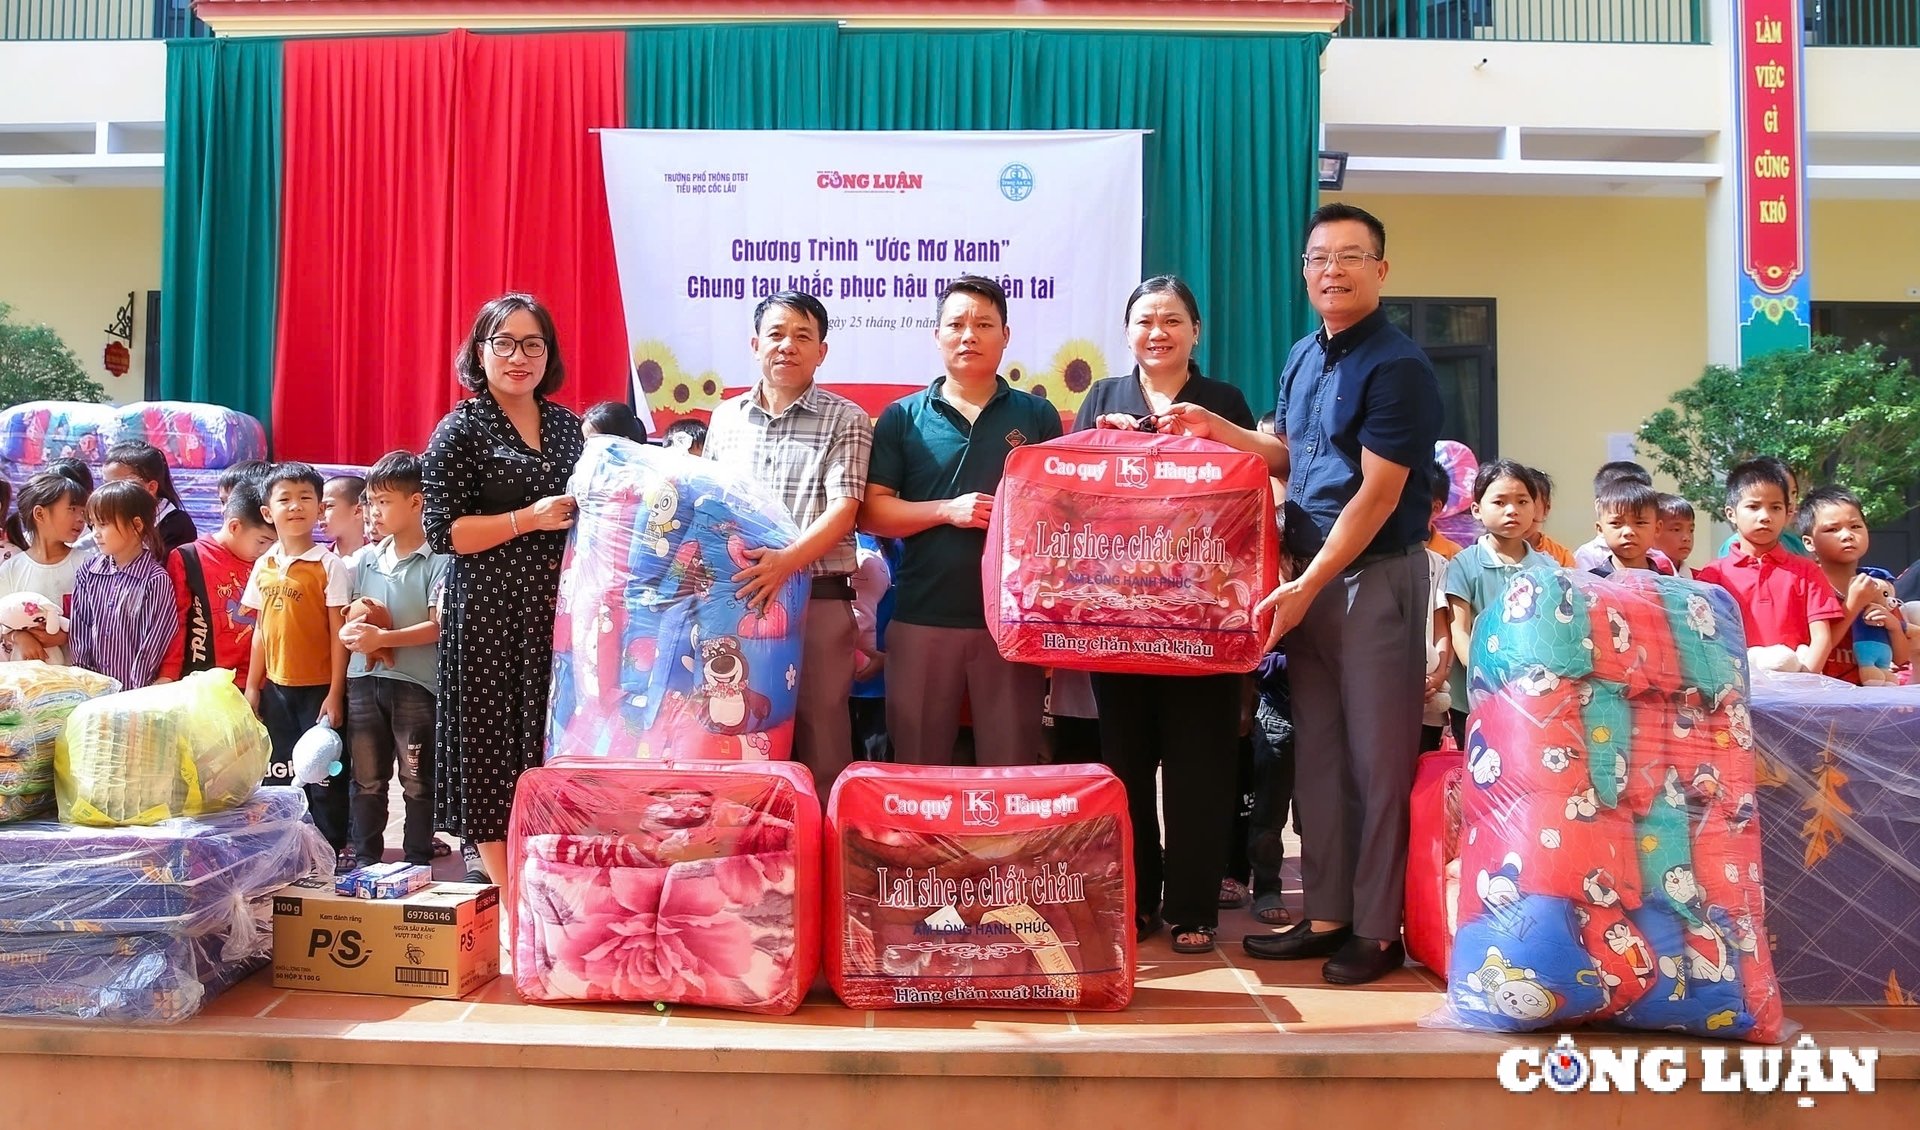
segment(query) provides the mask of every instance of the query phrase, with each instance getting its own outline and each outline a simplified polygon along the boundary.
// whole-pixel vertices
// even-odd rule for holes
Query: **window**
[[[1920,303],[1818,302],[1813,303],[1813,332],[1817,335],[1838,337],[1848,349],[1869,342],[1885,348],[1884,359],[1890,362],[1905,359],[1920,371]],[[1899,521],[1872,529],[1865,564],[1880,566],[1898,574],[1920,555],[1920,508]],[[1920,502],[1920,483],[1909,492],[1909,501]]]
[[[1813,307],[1813,332],[1817,335],[1839,337],[1849,348],[1867,343],[1877,344],[1885,348],[1887,361],[1907,360],[1920,371],[1920,303],[1826,302],[1814,302]]]
[[[1496,371],[1495,302],[1490,299],[1410,298],[1382,300],[1389,321],[1408,335],[1428,354],[1438,378],[1444,414],[1440,437],[1465,443],[1483,463],[1498,456]]]

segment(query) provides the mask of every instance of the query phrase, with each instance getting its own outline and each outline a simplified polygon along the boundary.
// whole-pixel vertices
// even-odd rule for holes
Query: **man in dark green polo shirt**
[[[947,371],[927,388],[887,407],[875,427],[866,497],[860,511],[859,528],[878,536],[904,539],[887,658],[887,722],[899,762],[950,765],[964,702],[970,707],[978,765],[1035,764],[1042,754],[1043,669],[1002,660],[985,625],[981,577],[987,527],[1007,454],[1015,447],[1060,436],[1059,412],[1043,399],[1012,389],[997,372],[1009,340],[1006,294],[996,282],[976,276],[960,276],[942,290],[935,336]]]

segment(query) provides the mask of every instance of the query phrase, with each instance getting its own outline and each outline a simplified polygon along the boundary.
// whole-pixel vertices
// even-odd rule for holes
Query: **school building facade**
[[[1911,92],[1920,64],[1920,0],[1354,0],[1128,0],[957,4],[795,0],[782,13],[855,25],[1149,27],[1259,34],[1332,33],[1321,66],[1322,149],[1345,163],[1339,186],[1322,194],[1373,209],[1390,228],[1388,308],[1434,356],[1449,407],[1448,432],[1476,449],[1542,466],[1562,484],[1550,532],[1563,541],[1585,540],[1587,480],[1596,465],[1621,454],[1640,422],[1712,362],[1733,363],[1740,352],[1744,206],[1777,165],[1753,162],[1752,95],[1770,92],[1798,109],[1794,215],[1804,214],[1804,243],[1774,254],[1791,258],[1812,328],[1920,360],[1920,102]],[[147,396],[161,266],[167,34],[318,34],[454,27],[541,27],[759,18],[756,5],[727,0],[667,4],[609,0],[476,0],[417,4],[398,0],[57,0],[0,0],[0,303],[57,329],[117,401]],[[1799,27],[1779,26],[1773,38],[1803,44],[1791,82],[1749,85],[1756,21],[1775,8],[1799,9]],[[102,366],[107,328],[133,296],[128,371],[114,376]]]

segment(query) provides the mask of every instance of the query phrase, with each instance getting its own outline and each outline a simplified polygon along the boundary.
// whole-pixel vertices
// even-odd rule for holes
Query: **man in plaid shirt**
[[[808,766],[823,794],[850,760],[852,745],[848,700],[853,681],[857,639],[850,577],[857,565],[854,523],[867,486],[873,427],[865,411],[849,400],[816,386],[813,376],[827,354],[828,313],[817,298],[799,291],[784,291],[761,301],[755,311],[752,347],[763,375],[749,391],[720,405],[712,415],[703,456],[754,479],[782,502],[802,533],[789,548],[748,550],[753,563],[736,575],[742,598],[763,609],[790,575],[804,571],[811,575],[812,599],[805,620],[793,757]]]

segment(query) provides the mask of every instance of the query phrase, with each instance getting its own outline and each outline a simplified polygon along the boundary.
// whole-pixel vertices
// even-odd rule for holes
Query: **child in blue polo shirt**
[[[384,606],[390,628],[375,627],[364,618],[354,618],[342,629],[341,638],[352,654],[348,674],[348,736],[352,773],[350,831],[356,858],[363,865],[381,861],[384,850],[383,834],[388,817],[388,784],[397,762],[404,799],[403,851],[406,863],[431,865],[434,850],[432,783],[437,695],[436,652],[440,629],[436,598],[447,573],[448,558],[427,548],[422,518],[424,504],[421,460],[407,451],[395,451],[383,457],[368,473],[366,490],[376,542],[355,557],[350,611],[360,611],[364,600]]]

